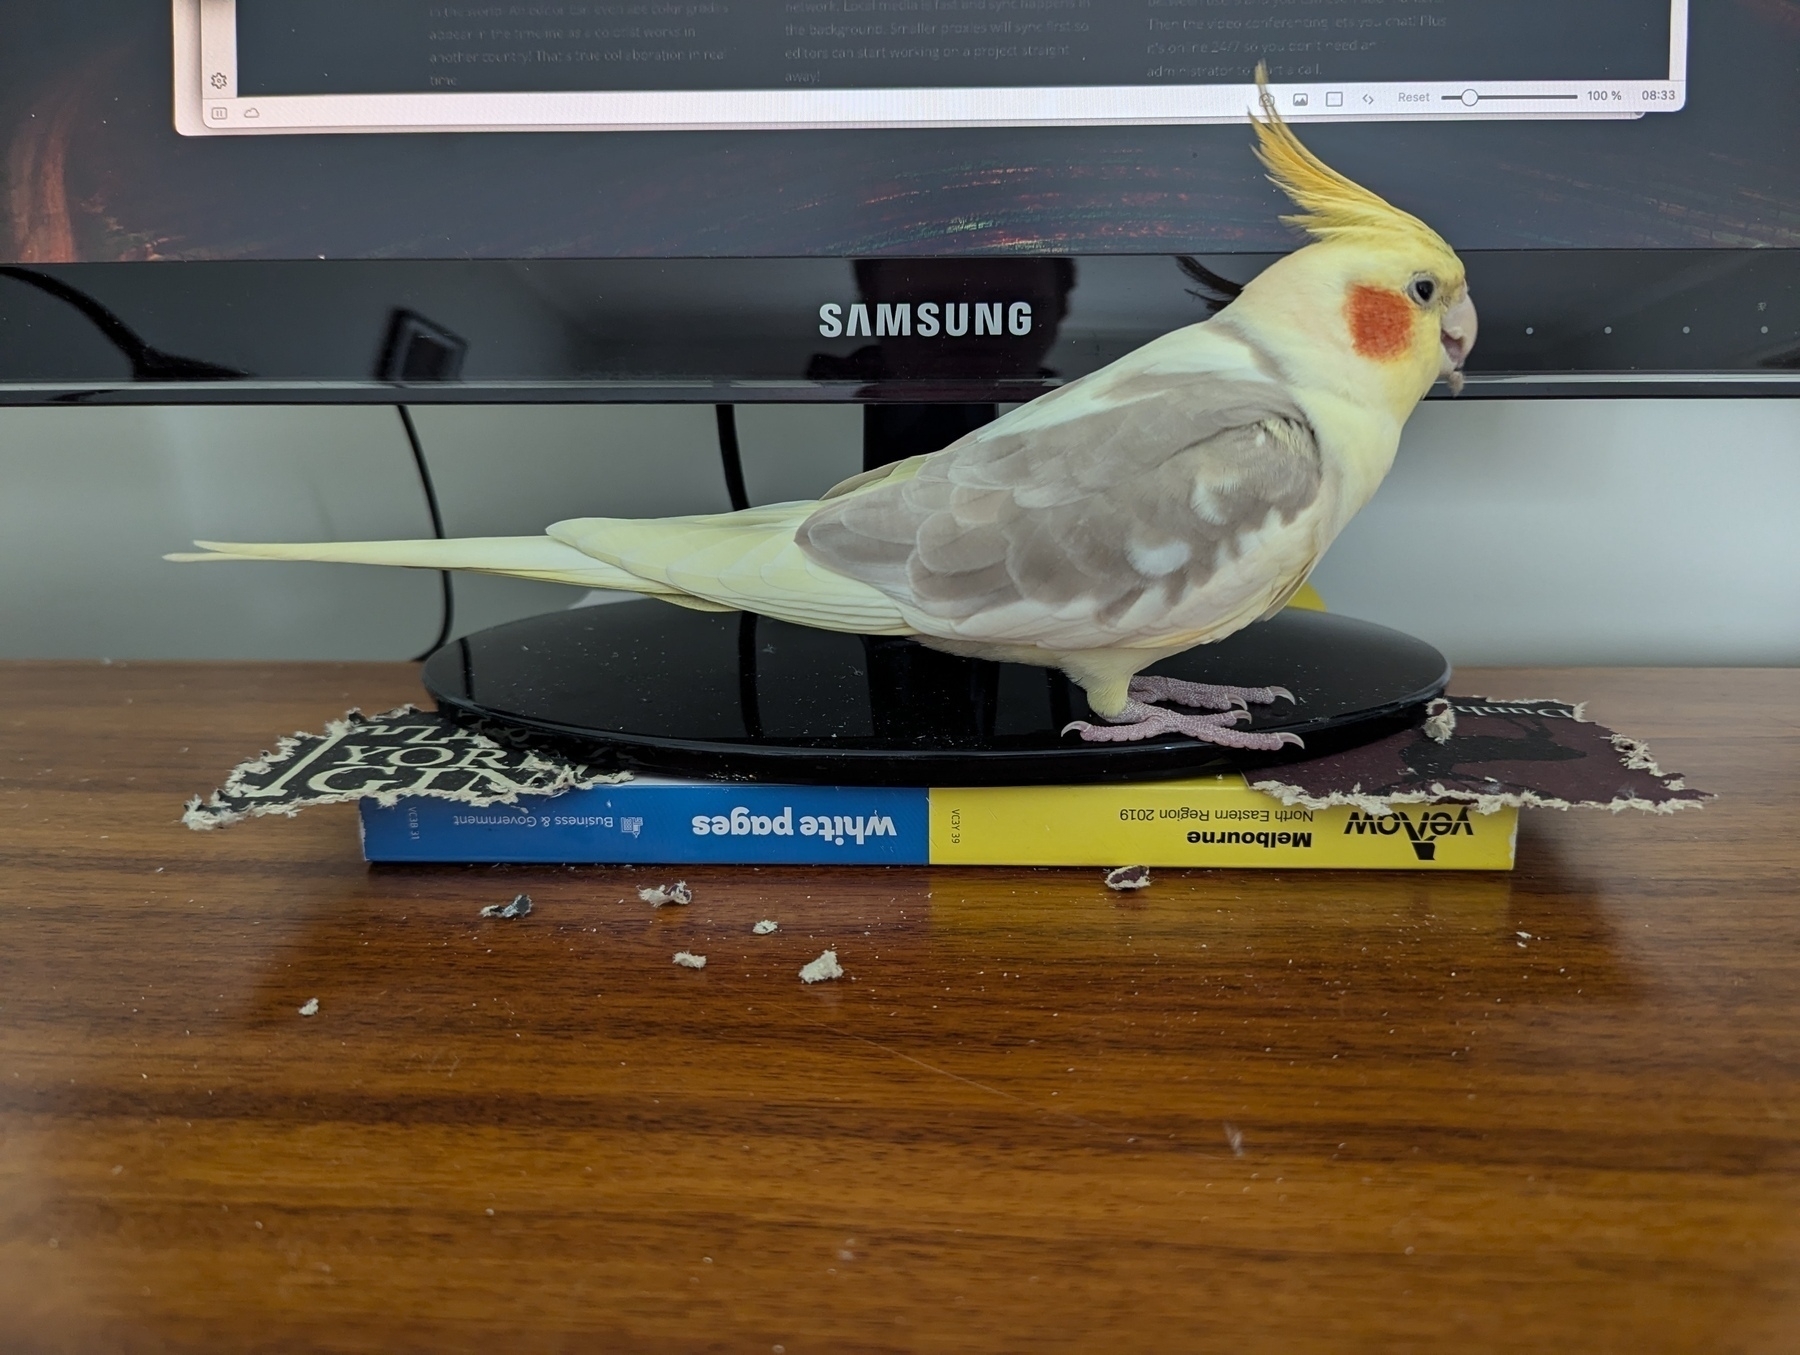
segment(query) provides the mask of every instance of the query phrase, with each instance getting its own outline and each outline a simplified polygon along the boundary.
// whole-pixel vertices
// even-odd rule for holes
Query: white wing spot
[[[1147,546],[1133,539],[1127,546],[1127,555],[1131,564],[1139,573],[1154,578],[1161,578],[1183,567],[1191,558],[1191,546],[1180,540],[1172,540],[1156,546]]]
[[[1218,525],[1223,525],[1225,517],[1216,496],[1208,485],[1202,482],[1196,484],[1190,496],[1190,505],[1196,515],[1205,521]]]

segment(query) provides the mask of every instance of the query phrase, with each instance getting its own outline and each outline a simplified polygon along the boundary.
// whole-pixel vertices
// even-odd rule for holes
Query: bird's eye
[[[1410,295],[1421,304],[1430,304],[1437,292],[1437,285],[1434,280],[1428,277],[1417,277],[1410,283],[1408,290]]]

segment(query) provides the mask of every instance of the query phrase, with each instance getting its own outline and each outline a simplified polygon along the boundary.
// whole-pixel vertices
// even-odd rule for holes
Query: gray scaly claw
[[[1261,751],[1273,751],[1289,745],[1304,747],[1303,741],[1292,733],[1243,730],[1235,726],[1251,717],[1246,709],[1234,708],[1202,715],[1187,714],[1129,700],[1115,721],[1101,726],[1085,721],[1075,721],[1064,727],[1062,733],[1077,732],[1085,742],[1135,742],[1173,733],[1220,746]]]
[[[1250,704],[1265,705],[1280,699],[1297,704],[1293,692],[1281,686],[1245,687],[1200,683],[1155,675],[1139,675],[1131,680],[1127,695],[1133,700],[1144,702],[1168,701],[1187,708],[1220,711],[1236,708],[1247,709]]]

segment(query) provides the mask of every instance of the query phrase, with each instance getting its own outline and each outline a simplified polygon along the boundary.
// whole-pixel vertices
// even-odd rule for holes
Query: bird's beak
[[[1453,394],[1459,394],[1463,385],[1462,368],[1475,343],[1478,329],[1477,314],[1470,295],[1465,291],[1459,299],[1447,309],[1441,322],[1440,337],[1442,352],[1439,377],[1448,383]]]

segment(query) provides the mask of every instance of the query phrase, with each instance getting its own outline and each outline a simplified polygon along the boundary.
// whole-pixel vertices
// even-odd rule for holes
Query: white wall
[[[1314,579],[1333,609],[1397,625],[1435,642],[1458,663],[1800,663],[1800,401],[1476,402],[1427,404],[1414,417],[1390,480],[1324,561]],[[406,657],[424,646],[438,629],[436,576],[415,572],[288,564],[169,565],[157,557],[194,539],[348,539],[429,534],[428,521],[400,424],[391,409],[126,409],[0,410],[0,657]],[[726,507],[710,406],[421,408],[415,413],[451,534],[526,533],[562,516],[715,511]],[[750,493],[757,502],[811,495],[860,467],[860,411],[840,407],[744,406],[738,412]],[[579,594],[550,585],[459,577],[458,632],[568,604]]]
[[[1314,581],[1333,609],[1411,630],[1464,664],[1800,664],[1800,401],[1665,401],[1430,402],[1414,413],[1390,478],[1315,570]]]
[[[418,652],[437,633],[438,585],[431,576],[403,571],[281,564],[253,577],[236,566],[175,566],[159,556],[194,539],[298,539],[430,535],[429,521],[393,410],[104,409],[0,410],[0,657],[388,657]]]

